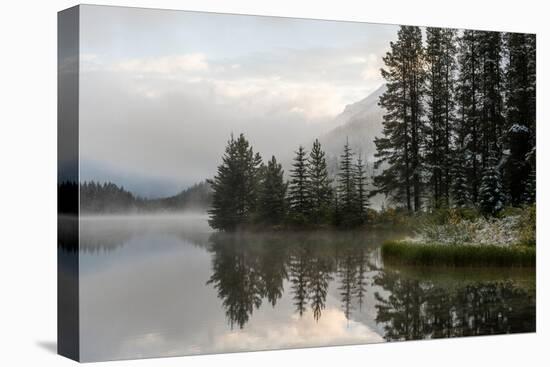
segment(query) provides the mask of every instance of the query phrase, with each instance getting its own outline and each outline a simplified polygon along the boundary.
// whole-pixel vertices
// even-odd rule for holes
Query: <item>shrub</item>
[[[519,232],[519,243],[528,246],[535,246],[536,242],[536,205],[534,204],[523,209],[522,213],[519,218],[519,224],[518,222]]]
[[[382,244],[382,255],[385,262],[398,264],[430,266],[434,265],[453,266],[521,266],[519,267],[535,266],[536,262],[536,253],[534,247],[518,246],[506,246],[485,245],[481,246],[475,245],[457,245],[423,244],[400,241],[389,241]]]

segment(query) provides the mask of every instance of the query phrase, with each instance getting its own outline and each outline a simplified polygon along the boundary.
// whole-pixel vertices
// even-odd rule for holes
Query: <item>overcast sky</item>
[[[81,180],[115,181],[142,195],[157,196],[173,194],[190,185],[213,175],[230,133],[244,132],[257,150],[266,158],[292,151],[301,143],[307,142],[334,126],[333,119],[347,105],[365,97],[383,83],[380,76],[381,58],[396,35],[397,26],[373,24],[157,10],[81,5],[80,51],[81,55],[80,106],[80,134]]]

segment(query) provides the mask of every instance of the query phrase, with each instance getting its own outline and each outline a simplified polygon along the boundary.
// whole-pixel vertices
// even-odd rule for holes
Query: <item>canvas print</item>
[[[533,332],[536,326],[536,38],[534,34],[134,8],[82,5],[59,13],[59,318],[59,353],[81,361],[93,361],[342,345]]]

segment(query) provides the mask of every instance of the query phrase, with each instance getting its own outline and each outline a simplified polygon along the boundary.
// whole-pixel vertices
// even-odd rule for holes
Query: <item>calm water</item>
[[[81,224],[80,296],[81,356],[84,361],[240,351],[281,348],[370,343],[388,341],[535,331],[535,275],[533,270],[478,269],[456,270],[385,267],[380,257],[379,247],[382,240],[398,236],[388,232],[364,233],[268,234],[228,235],[212,233],[204,216],[178,216],[85,218]]]

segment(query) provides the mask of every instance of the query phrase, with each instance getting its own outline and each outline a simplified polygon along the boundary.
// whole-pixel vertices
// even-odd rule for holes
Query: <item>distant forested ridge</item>
[[[534,34],[506,33],[467,30],[460,32],[451,29],[427,28],[424,41],[420,27],[402,26],[397,34],[397,41],[390,44],[390,50],[383,59],[385,65],[381,72],[388,87],[380,98],[380,104],[385,110],[382,136],[375,139],[377,151],[375,168],[381,171],[374,177],[375,191],[385,194],[394,205],[404,207],[410,212],[443,207],[476,207],[486,214],[495,214],[506,206],[520,206],[535,201],[536,110],[536,39]]]
[[[202,182],[194,185],[171,197],[155,199],[147,199],[136,196],[123,187],[110,182],[102,183],[92,181],[80,183],[80,213],[131,213],[161,211],[200,210],[204,210],[210,205],[212,193],[208,183]],[[76,184],[73,184],[74,188],[69,187],[66,185],[60,186],[59,190],[66,189],[76,189]]]

